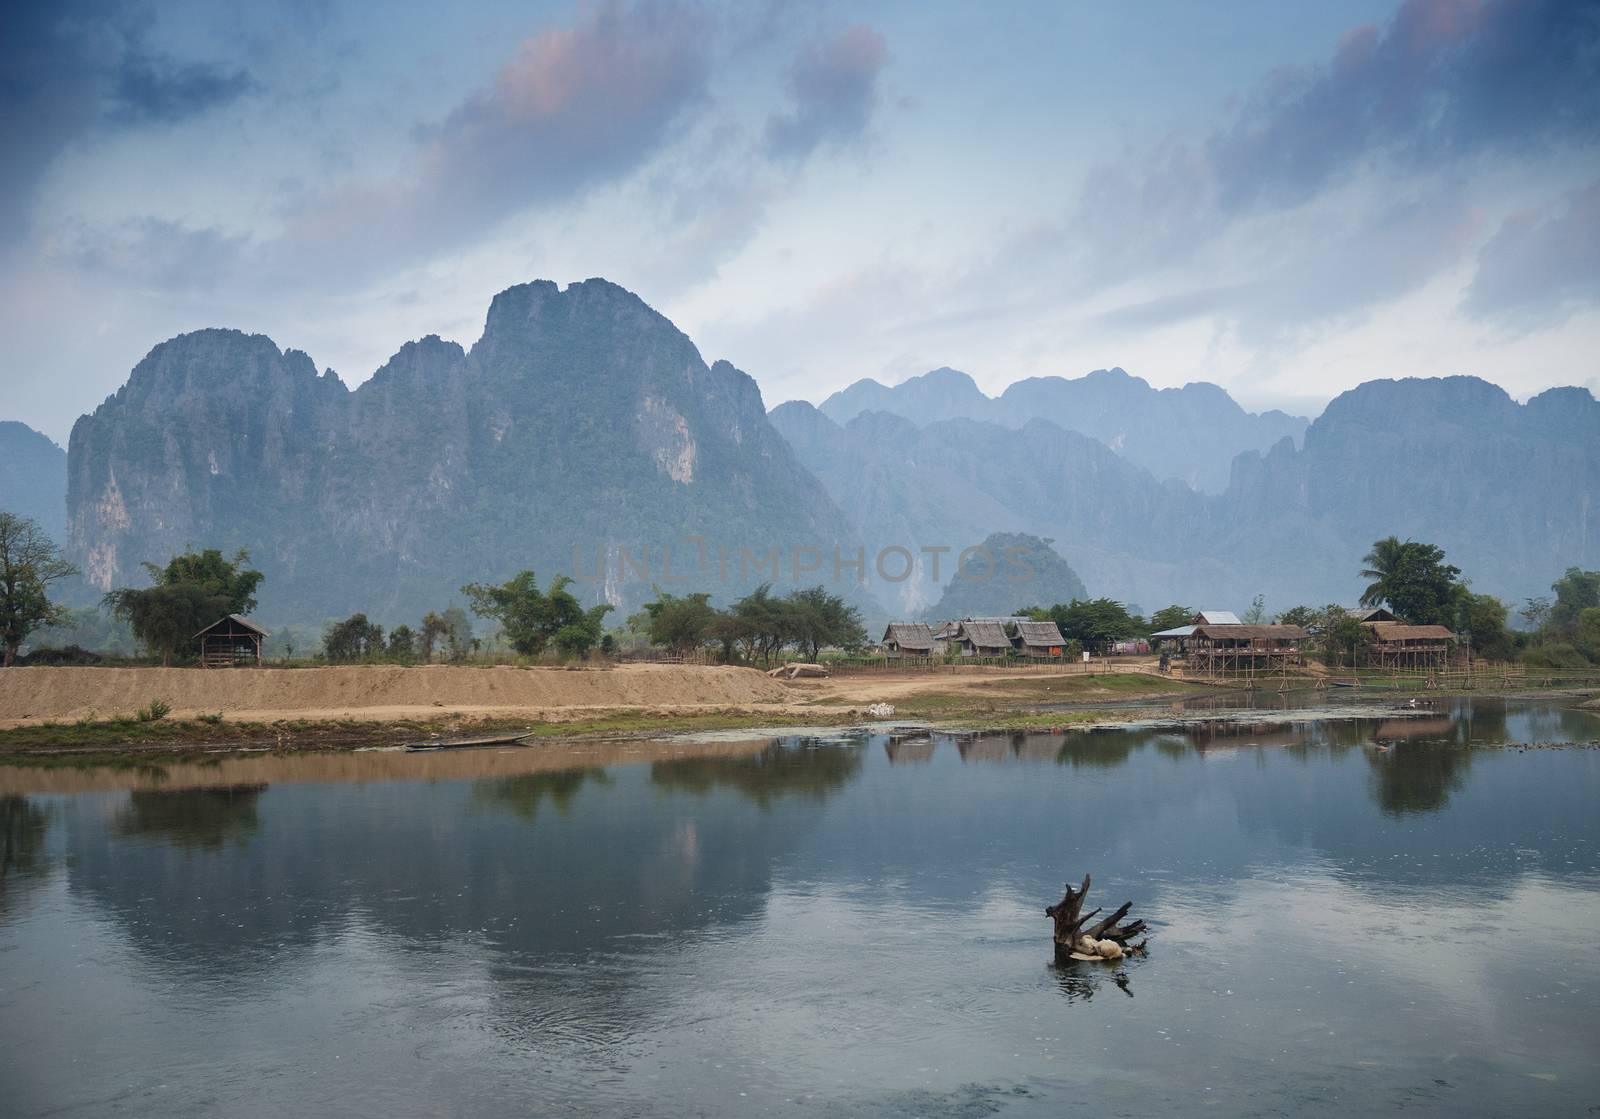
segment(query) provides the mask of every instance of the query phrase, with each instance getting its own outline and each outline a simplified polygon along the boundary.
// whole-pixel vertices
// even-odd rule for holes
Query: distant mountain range
[[[983,421],[1020,430],[1036,419],[1047,420],[1065,430],[1088,435],[1161,478],[1176,478],[1199,490],[1218,493],[1227,486],[1232,456],[1242,451],[1268,449],[1287,436],[1299,440],[1310,421],[1278,411],[1247,413],[1221,387],[1206,382],[1159,390],[1119,368],[1094,371],[1080,378],[1040,377],[1017,381],[995,399],[984,394],[968,374],[944,367],[890,387],[865,378],[825,399],[818,410],[841,425],[870,410],[896,414],[920,425],[958,419]]]
[[[14,421],[0,421],[0,509],[36,520],[55,541],[63,543],[66,523],[64,496],[66,487],[67,453],[47,437],[24,424]]]
[[[781,405],[771,417],[869,541],[897,539],[918,548],[979,540],[996,530],[1048,536],[1095,595],[1108,594],[1151,610],[1172,602],[1230,608],[1263,593],[1272,608],[1353,600],[1361,557],[1373,541],[1390,533],[1439,543],[1481,590],[1514,599],[1544,592],[1566,566],[1600,564],[1600,405],[1584,388],[1553,389],[1520,406],[1501,389],[1474,377],[1369,382],[1340,396],[1306,430],[1302,449],[1287,435],[1267,451],[1233,452],[1200,435],[1191,444],[1228,460],[1230,482],[1222,494],[1208,496],[1172,479],[1162,480],[1097,440],[1036,417],[1019,428],[961,418],[919,423],[883,412],[864,412],[842,425],[802,401]],[[909,612],[928,605],[914,581],[900,586],[897,608]]]
[[[839,581],[873,622],[941,610],[958,552],[997,533],[1046,538],[1065,561],[1033,596],[1001,594],[1007,610],[1076,586],[1152,610],[1171,603],[1239,609],[1260,592],[1271,609],[1354,600],[1363,552],[1388,533],[1439,543],[1480,589],[1513,600],[1543,592],[1567,566],[1600,567],[1600,403],[1583,388],[1551,389],[1520,406],[1499,388],[1471,377],[1370,382],[1341,395],[1314,421],[1243,411],[1215,385],[1158,391],[1120,371],[1021,382],[990,399],[965,375],[942,369],[893,388],[861,381],[817,406],[793,401],[766,413],[755,381],[724,361],[707,365],[686,335],[632,294],[600,279],[560,288],[546,281],[513,287],[493,299],[482,336],[470,351],[432,336],[407,345],[354,392],[305,354],[235,330],[200,330],[155,346],[116,394],[75,426],[67,454],[21,424],[0,424],[0,507],[31,513],[59,533],[95,592],[144,581],[140,566],[191,546],[246,548],[266,575],[260,613],[274,624],[366,613],[390,625],[451,602],[464,581],[503,579],[523,568],[580,575],[583,596],[633,608],[657,586],[733,597],[759,582]],[[958,587],[948,602],[988,602],[984,588]]]

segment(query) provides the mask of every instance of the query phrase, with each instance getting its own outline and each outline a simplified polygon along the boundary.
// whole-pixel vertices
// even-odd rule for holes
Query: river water
[[[1063,734],[870,735],[712,743],[245,759],[151,769],[0,771],[0,1115],[1063,1115],[1345,1115],[1400,1108],[1426,1115],[1585,1114],[1600,1102],[1600,748],[1510,748],[1504,743],[1596,742],[1600,717],[1551,705],[1479,702],[1360,718],[1167,726]],[[1055,969],[1044,907],[1092,870],[1091,906],[1131,900],[1153,929],[1147,958]]]

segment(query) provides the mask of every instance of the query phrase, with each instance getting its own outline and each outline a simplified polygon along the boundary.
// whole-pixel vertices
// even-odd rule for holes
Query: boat
[[[456,749],[468,749],[520,744],[531,735],[526,733],[471,737],[465,738],[432,740],[402,743],[403,747],[407,752],[431,752]]]

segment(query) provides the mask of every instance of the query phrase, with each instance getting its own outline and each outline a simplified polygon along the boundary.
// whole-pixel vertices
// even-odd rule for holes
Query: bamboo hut
[[[228,667],[251,664],[260,665],[262,658],[262,644],[268,632],[240,614],[230,614],[199,631],[194,637],[199,646],[200,664],[204,667]]]

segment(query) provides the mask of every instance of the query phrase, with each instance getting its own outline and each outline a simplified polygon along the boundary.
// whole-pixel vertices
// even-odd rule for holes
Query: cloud
[[[154,122],[172,124],[196,116],[236,100],[258,87],[249,72],[241,68],[231,69],[207,63],[181,63],[167,56],[130,52],[113,73],[110,118],[122,123]]]
[[[150,217],[127,220],[109,228],[83,227],[57,239],[56,256],[69,258],[78,268],[140,286],[152,286],[166,292],[206,292],[234,276],[249,247],[249,237],[210,227],[195,229],[183,223]]]
[[[1232,125],[1206,141],[1203,152],[1214,172],[1218,204],[1223,210],[1293,205],[1380,159],[1413,166],[1467,157],[1489,149],[1522,151],[1570,143],[1592,145],[1600,134],[1600,2],[1580,0],[1406,0],[1386,29],[1366,25],[1348,33],[1326,65],[1279,71],[1251,95]]]
[[[790,90],[796,106],[789,112],[770,117],[766,130],[766,150],[777,159],[803,159],[824,144],[847,144],[863,136],[876,103],[878,78],[888,54],[884,37],[869,26],[857,24],[806,50],[794,65],[790,78]]]
[[[1462,310],[1475,317],[1523,331],[1564,321],[1581,305],[1600,301],[1600,178],[1545,207],[1508,216],[1479,252],[1477,271],[1462,300]]]
[[[1064,288],[1086,299],[1133,280],[1169,293],[1132,301],[1097,317],[1108,328],[1137,329],[1206,316],[1258,338],[1285,338],[1359,316],[1364,310],[1417,289],[1462,260],[1482,225],[1474,213],[1474,179],[1484,156],[1545,160],[1600,147],[1600,0],[1406,0],[1386,25],[1351,29],[1320,65],[1280,68],[1250,91],[1222,125],[1195,141],[1175,137],[1092,169],[1058,236]]]
[[[289,248],[371,269],[397,258],[460,245],[519,210],[572,197],[582,189],[629,173],[662,147],[683,111],[704,95],[711,64],[701,20],[693,11],[664,5],[607,4],[587,9],[572,27],[546,30],[523,42],[487,85],[473,93],[436,124],[420,130],[409,167],[395,179],[345,184],[310,198],[289,215]]]
[[[96,130],[179,123],[229,103],[257,87],[248,70],[199,61],[184,61],[147,49],[148,25],[120,6],[100,0],[37,3],[23,0],[0,7],[0,178],[0,244],[16,241],[27,230],[36,189],[50,166],[73,143]]]

